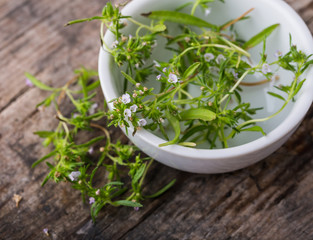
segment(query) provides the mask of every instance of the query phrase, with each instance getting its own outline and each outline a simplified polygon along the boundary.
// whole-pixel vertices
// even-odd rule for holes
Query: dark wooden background
[[[68,183],[57,184],[50,182],[44,187],[39,187],[48,170],[45,164],[31,170],[31,164],[49,150],[42,148],[40,139],[33,135],[34,131],[52,129],[55,125],[52,109],[41,112],[35,109],[35,105],[46,96],[43,91],[25,86],[24,72],[29,71],[48,84],[59,87],[72,76],[72,70],[82,65],[96,69],[99,48],[98,31],[99,25],[95,23],[83,24],[64,29],[63,24],[69,20],[99,14],[106,0],[39,0],[0,0],[0,198],[0,240],[17,239],[137,239],[194,239],[237,240],[256,239],[307,240],[313,239],[313,112],[312,108],[298,130],[285,145],[268,158],[248,168],[231,173],[215,175],[200,175],[183,173],[155,162],[146,183],[156,189],[169,179],[177,178],[177,184],[168,192],[159,198],[144,202],[144,208],[137,212],[130,208],[118,208],[108,207],[101,212],[95,225],[92,224],[89,212],[89,206],[83,204],[79,193],[72,189]],[[298,12],[313,32],[313,0],[288,0],[287,2]],[[23,198],[17,208],[12,198],[16,193]],[[43,233],[43,228],[49,228],[50,237]]]

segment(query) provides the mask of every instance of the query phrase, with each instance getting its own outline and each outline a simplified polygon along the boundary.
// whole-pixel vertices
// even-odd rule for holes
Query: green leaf
[[[50,177],[50,174],[48,174],[43,181],[41,185],[42,186],[44,186],[46,184]]]
[[[265,137],[266,135],[266,134],[260,126],[253,126],[253,127],[242,129],[239,130],[242,131],[248,131],[261,132]]]
[[[43,90],[49,91],[53,91],[58,90],[60,89],[53,88],[43,83],[39,80],[29,73],[25,73],[25,76],[37,87]]]
[[[105,186],[117,185],[120,186],[125,184],[122,182],[117,181],[114,181],[110,182],[104,185]]]
[[[196,133],[198,132],[202,132],[208,129],[208,126],[202,125],[198,126],[195,126],[191,128],[187,131],[184,134],[180,140],[180,142],[184,142],[190,137]]]
[[[36,135],[37,135],[42,138],[47,138],[55,134],[55,132],[49,131],[38,131],[33,133]]]
[[[123,75],[131,84],[136,85],[137,82],[129,75],[126,73],[122,71],[121,72]]]
[[[153,26],[151,30],[154,32],[161,32],[165,31],[167,27],[165,26],[167,25],[162,24],[158,24],[154,26]]]
[[[133,184],[138,182],[139,180],[142,176],[146,168],[146,164],[142,164],[138,170],[137,169],[136,173],[133,178],[132,181]]]
[[[281,100],[286,101],[282,96],[276,93],[272,92],[267,92],[268,94]]]
[[[165,115],[166,117],[173,128],[175,133],[175,136],[172,140],[165,143],[159,145],[159,147],[167,146],[173,144],[177,143],[179,139],[180,133],[181,132],[179,120],[175,117],[171,115],[167,110],[165,113]]]
[[[36,167],[38,164],[51,157],[55,155],[55,154],[59,151],[55,150],[51,152],[35,162],[35,163],[32,164],[32,168]]]
[[[280,24],[274,24],[266,28],[259,33],[254,36],[246,42],[245,43],[242,47],[244,49],[249,49],[253,47],[254,47],[262,42],[277,28]]]
[[[209,109],[201,108],[192,108],[181,112],[180,115],[180,116],[183,121],[186,120],[196,120],[211,121],[215,119],[216,119],[216,114],[210,110]]]
[[[120,205],[131,207],[142,207],[143,205],[137,202],[130,201],[126,200],[117,200],[119,201],[115,201],[114,203]]]
[[[196,143],[192,142],[181,142],[177,144],[185,147],[195,147],[198,145]]]
[[[153,198],[157,197],[161,195],[174,185],[176,181],[176,179],[173,180],[164,187],[155,193],[151,195],[147,196],[144,197],[146,198]]]
[[[190,25],[199,27],[212,28],[216,29],[218,27],[199,18],[189,15],[189,14],[172,11],[154,11],[146,14],[142,14],[143,16],[148,17],[152,19],[163,20],[178,23],[184,25]]]
[[[96,16],[94,17],[81,19],[70,21],[66,24],[64,25],[66,26],[73,25],[73,24],[85,22],[95,20],[103,20],[107,18],[100,16]]]
[[[305,79],[300,82],[298,84],[292,96],[293,97],[297,94],[302,87],[302,86],[306,79]]]
[[[104,139],[106,137],[102,136],[98,136],[100,137],[97,137],[83,144],[77,145],[73,147],[79,148],[84,147],[88,147],[93,144]]]
[[[303,73],[309,66],[313,64],[313,60],[310,60],[306,62],[303,66],[301,70],[301,73]]]
[[[194,74],[197,69],[198,69],[201,64],[202,63],[197,62],[188,67],[186,71],[184,72],[183,77],[185,79]]]

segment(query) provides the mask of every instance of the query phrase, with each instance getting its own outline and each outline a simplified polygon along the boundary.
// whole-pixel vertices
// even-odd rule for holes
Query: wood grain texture
[[[267,239],[300,240],[313,240],[313,110],[312,107],[298,130],[283,147],[266,159],[248,168],[231,173],[214,175],[198,175],[181,172],[156,163],[153,166],[146,183],[151,191],[160,187],[170,179],[174,178],[178,180],[173,189],[157,199],[144,201],[144,208],[137,212],[129,208],[118,208],[108,207],[100,213],[96,224],[92,224],[89,212],[89,207],[81,202],[80,194],[65,183],[59,184],[49,183],[44,187],[39,187],[47,172],[46,165],[41,165],[34,169],[30,167],[33,162],[49,150],[42,148],[40,139],[33,135],[34,130],[53,129],[56,123],[52,110],[38,111],[33,107],[46,95],[41,90],[25,86],[24,71],[31,72],[48,84],[58,87],[71,77],[72,70],[82,65],[96,69],[99,46],[97,23],[82,24],[66,28],[62,26],[69,20],[98,14],[106,1],[100,0],[85,1],[81,0],[69,1],[65,0],[51,1],[22,0],[18,1],[0,0],[0,89],[0,240],[31,239],[109,239],[151,240],[168,239],[263,240]],[[299,13],[313,32],[313,0],[286,0]],[[17,208],[12,198],[15,193],[24,197]],[[118,129],[111,129],[116,139],[121,135]],[[49,237],[42,232],[45,227],[49,229]],[[70,110],[66,104],[65,109]]]

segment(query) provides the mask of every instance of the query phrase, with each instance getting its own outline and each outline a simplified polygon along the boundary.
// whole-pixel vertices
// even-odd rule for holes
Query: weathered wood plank
[[[309,113],[298,130],[287,143],[274,154],[254,166],[233,173],[214,175],[195,175],[174,170],[155,162],[147,179],[148,191],[156,190],[172,178],[177,178],[178,182],[171,190],[159,198],[146,201],[144,208],[137,212],[129,208],[117,208],[109,207],[102,211],[95,225],[90,222],[89,206],[82,204],[79,193],[70,188],[67,183],[57,184],[49,183],[41,189],[40,185],[47,171],[45,164],[31,170],[30,164],[49,150],[42,149],[40,140],[31,133],[39,129],[53,128],[55,121],[50,110],[41,113],[32,107],[46,95],[35,88],[26,87],[24,81],[24,71],[30,71],[49,84],[60,86],[71,77],[72,69],[83,65],[96,68],[98,48],[98,25],[93,23],[79,25],[64,29],[62,25],[68,20],[97,14],[105,3],[99,0],[88,2],[81,0],[38,1],[30,0],[16,1],[0,0],[0,29],[4,29],[0,36],[0,69],[6,69],[0,76],[0,165],[0,239],[49,239],[42,231],[45,227],[49,229],[50,239],[215,239],[269,239],[304,240],[313,239],[313,186],[313,108]],[[287,0],[298,11],[313,31],[313,2],[309,0]],[[24,197],[17,209],[12,199],[14,192]],[[115,140],[121,135],[119,130],[113,129]],[[70,107],[66,103],[63,111],[68,111]]]

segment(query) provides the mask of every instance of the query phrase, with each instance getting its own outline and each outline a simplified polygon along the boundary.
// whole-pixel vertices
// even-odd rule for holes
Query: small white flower
[[[147,123],[148,122],[144,119],[140,119],[138,122],[138,124],[141,128],[141,126],[145,126]]]
[[[80,175],[81,175],[80,171],[74,171],[69,174],[69,179],[70,177],[71,181],[77,181]]]
[[[141,84],[140,83],[136,83],[136,86],[137,88],[140,87]]]
[[[139,94],[142,95],[145,93],[141,90],[139,90]]]
[[[206,53],[205,55],[204,53],[204,58],[206,62],[209,62],[214,59],[214,55],[211,53]]]
[[[47,236],[49,236],[49,232],[48,228],[44,228],[43,231]]]
[[[80,115],[78,113],[74,113],[73,116],[73,118],[76,118]]]
[[[129,35],[129,39],[132,39],[133,37],[130,33]]]
[[[167,68],[165,66],[162,71],[165,73],[167,70]]]
[[[190,37],[185,37],[184,39],[187,43],[191,40]]]
[[[124,116],[128,118],[131,117],[131,110],[129,109],[125,109],[124,112]]]
[[[130,100],[130,96],[127,92],[126,94],[123,94],[122,97],[122,101],[125,105],[126,104],[130,103],[131,99]]]
[[[138,107],[138,106],[134,104],[134,106],[133,104],[130,108],[131,112],[136,112]]]
[[[173,83],[177,83],[178,79],[178,78],[175,74],[171,73],[170,72],[168,82]]]
[[[89,110],[89,114],[92,115],[93,115],[98,107],[98,105],[99,104],[95,103],[93,104],[92,104]]]
[[[93,204],[95,202],[95,198],[94,197],[90,197],[89,200],[89,204]]]
[[[262,73],[264,74],[271,73],[271,70],[269,64],[265,63],[262,65]]]
[[[205,11],[205,16],[208,16],[211,12],[211,8],[206,8]]]
[[[156,67],[160,67],[160,64],[155,60],[153,60],[154,66]]]
[[[156,79],[159,80],[161,79],[161,74],[157,75]]]
[[[278,58],[282,56],[282,52],[278,50],[277,50],[274,55],[277,59]]]
[[[133,98],[135,98],[137,97],[137,93],[133,93],[132,97],[133,95]]]
[[[226,60],[225,59],[224,55],[220,54],[219,54],[216,59],[216,61],[219,65],[222,61]]]
[[[96,195],[100,195],[100,190],[99,188],[96,192]]]
[[[162,118],[160,118],[159,121],[160,123],[164,123],[164,119]]]
[[[29,78],[26,78],[25,80],[25,84],[29,87],[33,87],[34,86],[32,82],[31,82]]]
[[[94,150],[93,146],[92,148],[91,146],[88,150],[89,155],[90,154],[93,154]]]
[[[135,66],[138,70],[140,66],[139,63],[136,63]]]
[[[145,42],[142,42],[142,45],[145,46],[147,45],[147,42],[143,41]]]
[[[115,48],[116,48],[119,42],[116,40],[112,43],[112,47]]]

